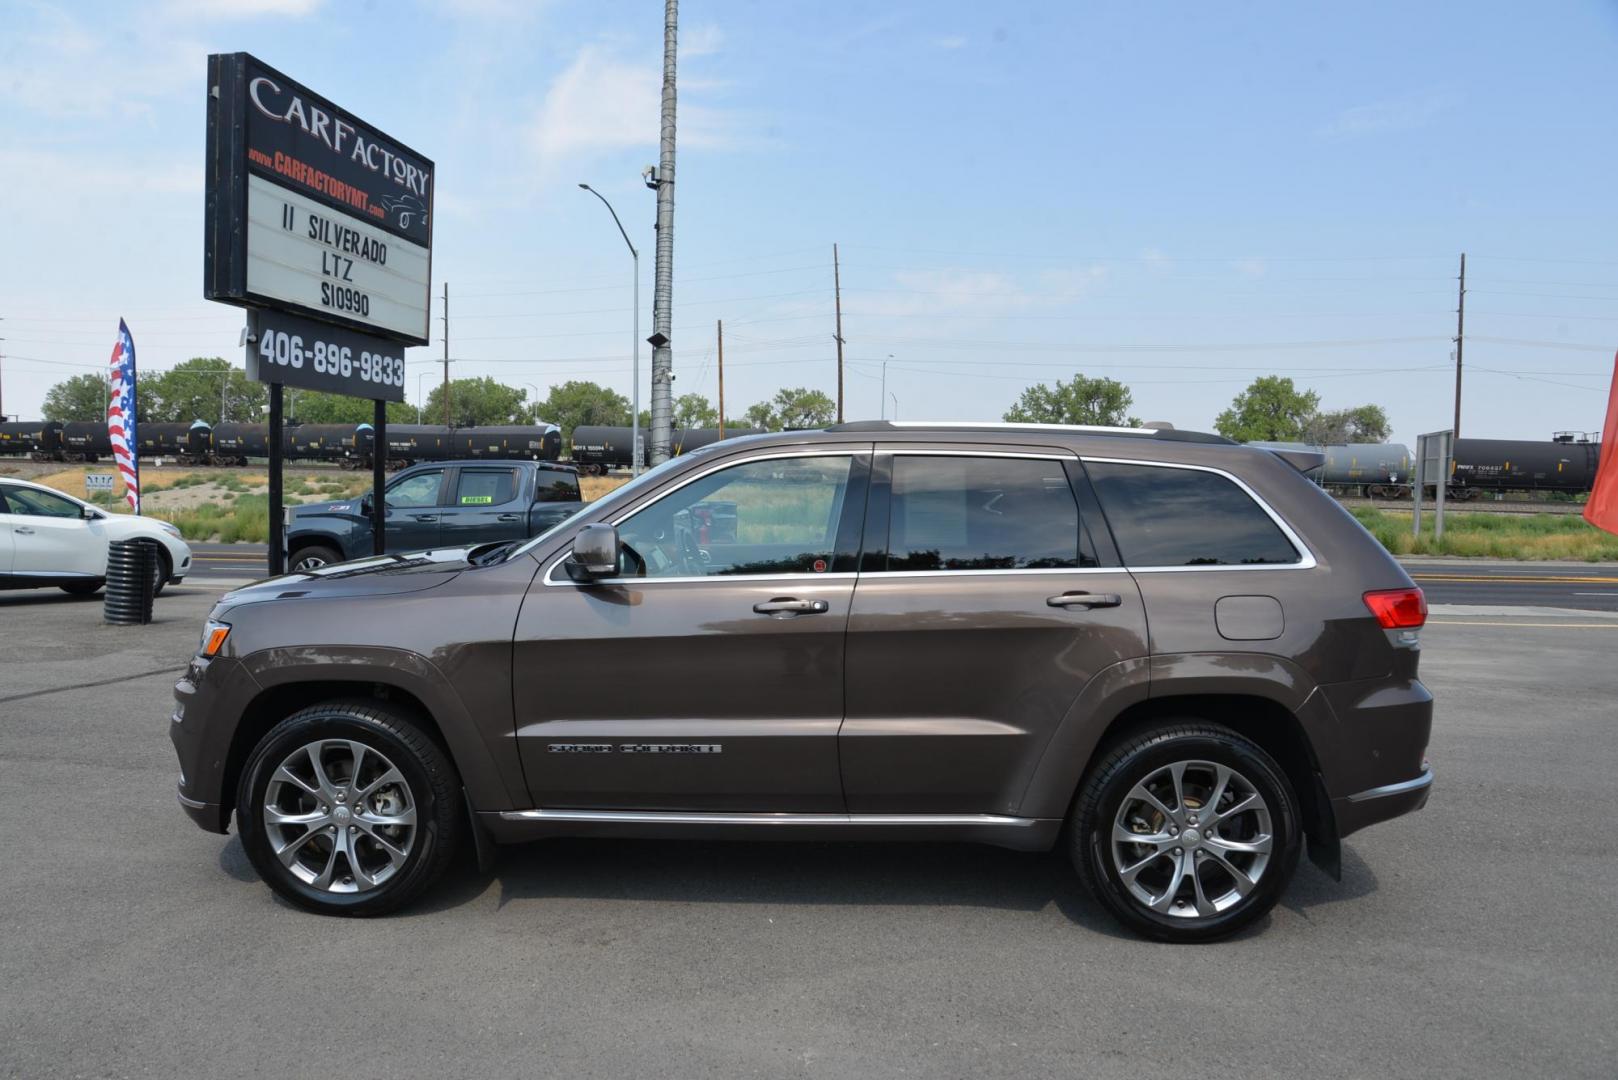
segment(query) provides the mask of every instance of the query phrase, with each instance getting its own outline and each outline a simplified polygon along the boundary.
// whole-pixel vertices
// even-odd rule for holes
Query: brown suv
[[[1426,803],[1431,696],[1416,678],[1424,600],[1407,575],[1355,521],[1280,454],[1177,431],[877,422],[727,441],[667,462],[533,540],[354,561],[257,583],[222,598],[177,692],[171,732],[182,765],[179,800],[203,828],[224,833],[234,811],[246,853],[273,890],[313,911],[358,915],[392,910],[427,889],[468,839],[486,866],[494,845],[560,835],[968,840],[1037,851],[1061,842],[1097,899],[1136,931],[1173,941],[1215,938],[1261,917],[1281,896],[1307,838],[1311,859],[1335,874],[1341,837]]]

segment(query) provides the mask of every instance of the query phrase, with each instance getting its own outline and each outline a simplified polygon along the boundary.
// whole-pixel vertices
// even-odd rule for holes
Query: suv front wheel
[[[1266,914],[1278,901],[1295,868],[1301,845],[1298,799],[1283,769],[1261,748],[1226,727],[1187,720],[1150,728],[1113,747],[1089,775],[1075,802],[1070,829],[1070,856],[1090,892],[1122,922],[1146,936],[1177,942],[1207,941],[1230,935]]]
[[[329,702],[301,710],[278,724],[258,743],[243,771],[236,802],[240,838],[248,858],[267,884],[290,902],[319,913],[359,916],[384,914],[412,900],[441,876],[451,859],[459,825],[458,780],[445,752],[412,721],[378,702]]]

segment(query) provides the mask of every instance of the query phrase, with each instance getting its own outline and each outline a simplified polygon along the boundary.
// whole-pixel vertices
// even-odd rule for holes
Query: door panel
[[[848,449],[811,454],[756,455],[686,472],[615,520],[622,542],[620,576],[591,584],[574,584],[559,565],[552,565],[532,587],[520,613],[514,642],[513,689],[518,746],[535,804],[553,808],[836,813],[843,809],[836,736],[844,714],[844,640],[867,490],[869,443],[864,454]]]
[[[1135,582],[1113,556],[1087,539],[1063,460],[1013,455],[922,464],[921,452],[877,457],[861,573],[851,607],[846,654],[847,715],[838,742],[849,813],[1015,813],[1044,749],[1088,681],[1105,667],[1146,653],[1146,620]]]
[[[439,546],[443,508],[440,504],[443,484],[443,469],[432,469],[396,479],[386,488],[385,551],[395,553],[422,550]]]
[[[500,468],[460,468],[454,482],[454,489],[442,514],[439,544],[450,547],[522,538],[527,535],[527,509],[520,470],[508,467]]]
[[[107,543],[104,526],[100,522],[83,519],[79,505],[52,493],[14,486],[7,493],[8,520],[13,543],[12,572],[19,574],[76,574],[102,577],[106,567]]]

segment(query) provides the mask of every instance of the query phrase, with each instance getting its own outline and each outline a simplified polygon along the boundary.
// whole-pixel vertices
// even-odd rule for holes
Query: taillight
[[[1366,606],[1384,629],[1413,629],[1422,627],[1427,616],[1427,607],[1422,590],[1418,586],[1405,589],[1369,591],[1364,594],[1363,599]]]

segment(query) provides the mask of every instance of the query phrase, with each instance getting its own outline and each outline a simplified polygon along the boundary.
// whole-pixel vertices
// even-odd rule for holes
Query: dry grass
[[[1361,507],[1353,509],[1354,516],[1394,555],[1447,555],[1516,560],[1576,560],[1590,562],[1618,560],[1618,537],[1596,529],[1578,516],[1565,514],[1517,514],[1446,512],[1443,539],[1434,540],[1431,514],[1424,514],[1422,535],[1418,538],[1412,534],[1410,513]]]
[[[580,476],[581,497],[587,502],[596,500],[627,483],[631,479],[627,476]]]

